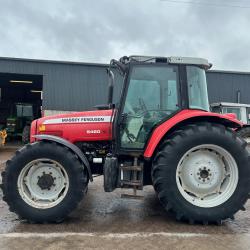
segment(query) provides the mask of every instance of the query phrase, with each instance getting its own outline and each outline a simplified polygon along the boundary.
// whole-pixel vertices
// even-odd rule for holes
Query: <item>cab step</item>
[[[135,157],[134,160],[133,166],[129,166],[122,164],[120,166],[120,173],[121,181],[120,179],[121,188],[132,189],[133,189],[133,194],[121,194],[121,198],[139,199],[143,199],[143,196],[137,195],[137,191],[139,190],[143,190],[143,164],[138,165],[138,158]]]
[[[137,181],[132,181],[125,180],[121,181],[122,186],[126,186],[124,185],[129,186],[135,187],[133,186],[141,187],[142,183],[141,185],[141,181],[135,180]]]

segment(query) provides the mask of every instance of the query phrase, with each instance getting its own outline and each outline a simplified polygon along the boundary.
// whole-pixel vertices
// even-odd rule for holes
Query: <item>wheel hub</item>
[[[27,164],[22,170],[18,178],[18,185],[19,193],[24,200],[33,207],[41,209],[53,207],[59,203],[66,196],[69,186],[69,181],[67,173],[62,165],[55,161],[50,159],[45,158],[41,158],[33,161]]]
[[[206,183],[210,181],[212,177],[212,173],[211,169],[204,166],[203,168],[199,168],[198,172],[197,170],[198,181],[201,182]]]
[[[221,184],[224,178],[225,174],[225,169],[223,168],[224,164],[221,158],[213,152],[207,150],[198,150],[191,153],[185,158],[181,165],[181,168],[179,172],[179,176],[182,181],[182,185],[185,190],[190,193],[197,197],[202,198],[209,194],[215,193],[218,191]]]
[[[177,167],[177,179],[178,187],[184,197],[193,204],[198,205],[202,207],[213,206],[220,203],[229,193],[233,191],[237,184],[238,174],[237,169],[237,165],[231,155],[223,149],[215,145],[201,145],[189,150],[181,159]],[[231,173],[233,173],[233,179],[231,174]]]
[[[54,183],[54,177],[50,174],[52,173],[46,174],[44,171],[42,176],[38,176],[38,180],[37,185],[43,190],[50,190],[51,187],[56,185]]]

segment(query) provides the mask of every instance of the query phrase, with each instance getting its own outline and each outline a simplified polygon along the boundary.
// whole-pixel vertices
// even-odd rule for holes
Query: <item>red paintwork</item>
[[[65,123],[47,124],[45,125],[46,129],[44,132],[39,132],[39,126],[54,119],[78,117],[100,117],[107,116],[111,117],[112,113],[112,110],[98,110],[96,111],[90,111],[45,117],[43,117],[37,120],[33,121],[31,128],[31,142],[35,141],[32,135],[39,134],[46,134],[59,136],[73,143],[81,141],[107,141],[112,140],[112,124],[110,120],[103,122],[90,122],[88,123],[84,122],[74,123],[76,122]],[[216,117],[217,119],[221,119],[222,122],[226,120],[236,125],[234,127],[242,126],[242,123],[236,119],[234,115],[228,114],[230,115],[225,114],[225,115],[197,110],[183,110],[165,122],[160,125],[154,130],[152,135],[150,139],[144,152],[144,157],[150,158],[153,154],[155,149],[161,140],[164,136],[172,127],[181,122],[190,118],[195,117]],[[101,133],[87,133],[88,130],[97,130]]]
[[[30,141],[32,144],[35,140],[35,138],[33,136],[37,134],[37,126],[36,128],[37,122],[39,120],[34,120],[34,122],[33,120],[31,124],[30,135]]]
[[[153,155],[155,149],[161,140],[164,136],[172,127],[181,122],[190,118],[195,117],[216,117],[222,120],[228,120],[236,124],[234,125],[242,126],[242,123],[230,115],[226,115],[198,110],[183,110],[159,126],[154,130],[152,135],[150,139],[144,152],[144,157],[149,158]]]
[[[31,142],[35,141],[34,140],[33,135],[38,134],[46,134],[59,136],[73,143],[80,141],[103,141],[112,139],[112,128],[110,120],[103,122],[79,122],[77,123],[73,122],[67,123],[45,124],[46,130],[47,131],[41,132],[38,131],[39,126],[51,120],[63,118],[82,117],[95,117],[112,116],[112,110],[97,110],[95,111],[89,111],[73,113],[53,116],[43,117],[37,120],[37,129],[35,129],[35,120],[32,124],[31,129]],[[91,133],[87,133],[87,131],[91,131]],[[98,131],[98,133],[95,132]]]

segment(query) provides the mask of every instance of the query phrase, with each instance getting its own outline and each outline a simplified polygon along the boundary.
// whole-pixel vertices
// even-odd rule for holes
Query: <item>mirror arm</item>
[[[112,104],[113,100],[113,96],[114,82],[114,74],[108,67],[107,71],[109,78],[108,93],[108,104]]]

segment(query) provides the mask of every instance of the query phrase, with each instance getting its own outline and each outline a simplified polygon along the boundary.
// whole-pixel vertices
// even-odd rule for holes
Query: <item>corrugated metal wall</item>
[[[207,73],[208,88],[209,98],[210,103],[222,101],[227,102],[237,102],[237,92],[240,92],[240,102],[243,103],[250,104],[250,72],[249,74],[245,73],[236,73],[211,71]]]
[[[0,58],[0,72],[5,73],[34,74],[43,75],[43,105],[44,109],[59,110],[72,110],[76,111],[92,109],[92,107],[98,104],[106,103],[107,97],[107,78],[106,69],[107,65],[95,64],[56,62],[24,59]],[[210,102],[226,101],[233,102],[237,102],[237,91],[241,91],[241,103],[250,103],[250,73],[246,74],[219,72],[214,72],[212,71],[207,73],[209,97]],[[115,100],[117,101],[121,87],[122,81],[121,77],[116,77]]]

